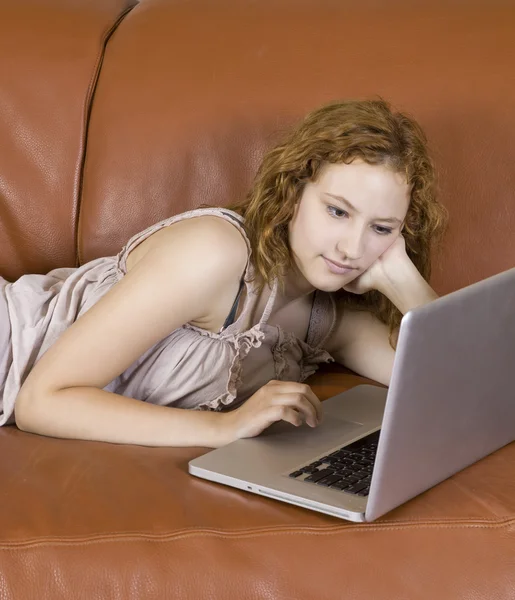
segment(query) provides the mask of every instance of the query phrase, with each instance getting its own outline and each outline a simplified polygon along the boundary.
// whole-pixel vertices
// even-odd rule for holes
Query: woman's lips
[[[351,273],[355,271],[357,271],[357,269],[344,266],[341,266],[328,259],[324,257],[323,258],[324,260],[329,269],[332,273],[342,275]]]

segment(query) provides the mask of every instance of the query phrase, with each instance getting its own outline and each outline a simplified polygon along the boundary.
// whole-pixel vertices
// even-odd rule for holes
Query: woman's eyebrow
[[[349,208],[360,215],[360,211],[355,208],[348,200],[341,196],[333,194],[326,192],[325,194],[330,197],[344,204],[348,208]],[[372,220],[378,220],[384,222],[388,222],[401,224],[403,222],[397,218],[393,217],[381,218],[383,217],[377,217]]]

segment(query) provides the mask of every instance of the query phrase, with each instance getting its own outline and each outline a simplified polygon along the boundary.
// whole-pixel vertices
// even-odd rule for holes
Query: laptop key
[[[354,474],[362,479],[367,477],[371,474],[369,472],[360,470],[361,471],[356,471]]]
[[[293,472],[289,474],[289,477],[295,478],[303,474],[303,471],[299,470],[294,472]]]
[[[361,463],[363,460],[363,456],[358,454],[354,454],[352,457],[353,462],[357,463],[357,462]]]
[[[311,466],[301,467],[300,471],[304,473],[309,473],[309,474],[313,473],[318,472],[318,469],[315,467]]]
[[[367,487],[367,484],[362,482],[357,482],[359,483],[354,484],[343,489],[343,491],[350,493],[355,494],[360,491]]]
[[[331,475],[321,479],[316,482],[314,482],[318,485],[329,486],[335,483],[341,479],[339,476],[335,475]]]
[[[324,477],[328,476],[333,474],[333,471],[328,469],[323,469],[321,470],[308,476],[304,481],[312,482],[316,482]]]
[[[361,480],[359,479],[361,478],[354,476],[346,476],[343,481],[347,482],[347,487],[352,484],[356,483]]]
[[[336,470],[332,465],[330,466],[328,466],[323,469],[324,471],[328,471],[331,474],[335,474],[337,472],[337,468]]]
[[[341,490],[348,486],[349,485],[347,481],[345,480],[341,480],[336,482],[329,486],[333,489]]]
[[[339,459],[347,458],[348,457],[350,453],[344,450],[340,450],[338,451],[333,453],[331,456],[333,456]]]
[[[342,476],[343,477],[354,475],[354,473],[352,470],[345,468],[341,469],[341,468],[335,470],[335,474],[338,474]]]

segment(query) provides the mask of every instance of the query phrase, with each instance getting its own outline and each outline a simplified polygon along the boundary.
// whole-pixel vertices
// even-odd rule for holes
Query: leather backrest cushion
[[[52,268],[77,265],[76,240],[78,204],[89,109],[105,42],[120,16],[134,3],[129,0],[18,0],[0,3],[0,274],[13,280],[23,273],[46,272]]]
[[[515,137],[515,96],[514,73],[515,7],[441,2],[373,4],[324,0],[296,2],[281,0],[254,2],[144,0],[126,17],[108,46],[92,112],[82,204],[80,251],[81,262],[118,251],[131,235],[154,222],[203,203],[224,205],[244,195],[265,149],[273,143],[276,133],[312,108],[335,99],[380,95],[417,118],[427,132],[440,175],[441,197],[451,213],[451,226],[432,278],[441,294],[515,265],[515,218],[513,144]]]

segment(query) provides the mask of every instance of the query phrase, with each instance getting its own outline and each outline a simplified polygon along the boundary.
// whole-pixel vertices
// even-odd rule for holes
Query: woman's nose
[[[342,237],[338,243],[337,250],[349,260],[352,261],[356,261],[362,258],[364,251],[363,244],[364,246],[364,232],[361,228],[357,227],[352,230],[347,231],[345,236]]]

